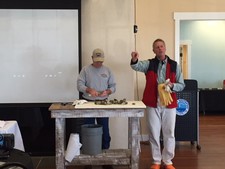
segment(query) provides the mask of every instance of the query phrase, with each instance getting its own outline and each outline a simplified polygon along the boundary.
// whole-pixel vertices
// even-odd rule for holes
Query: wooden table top
[[[127,101],[127,104],[115,104],[99,105],[89,101],[83,104],[73,106],[72,103],[63,104],[61,103],[53,103],[50,107],[49,109],[50,111],[55,110],[71,110],[92,109],[144,109],[146,108],[145,104],[141,101]]]

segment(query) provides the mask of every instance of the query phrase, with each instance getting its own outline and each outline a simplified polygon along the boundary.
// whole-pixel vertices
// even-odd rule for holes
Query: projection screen
[[[29,9],[0,9],[0,66],[0,103],[42,103],[65,102],[72,102],[80,96],[76,88],[76,81],[79,70],[79,55],[78,24],[78,10],[57,10],[53,9],[49,10],[41,10],[37,9],[33,10]]]

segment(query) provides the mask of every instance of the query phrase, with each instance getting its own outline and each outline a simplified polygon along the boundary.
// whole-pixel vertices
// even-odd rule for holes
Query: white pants
[[[153,160],[153,164],[161,164],[161,160],[166,165],[172,164],[172,159],[174,158],[175,150],[175,138],[174,134],[175,132],[176,112],[176,108],[170,109],[164,107],[158,106],[157,108],[147,107],[147,123],[150,131],[149,138],[151,149],[152,156]],[[162,132],[163,144],[163,148],[161,152],[160,139],[161,134]]]

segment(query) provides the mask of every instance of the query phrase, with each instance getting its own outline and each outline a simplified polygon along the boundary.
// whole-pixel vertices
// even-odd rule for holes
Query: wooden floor
[[[201,146],[201,150],[197,150],[196,145],[193,145],[189,142],[178,142],[176,146],[176,153],[175,157],[173,161],[176,169],[221,169],[225,168],[225,113],[216,113],[216,115],[213,113],[199,116],[199,145]],[[151,164],[150,151],[149,144],[145,143],[141,143],[140,165],[139,169],[149,169]],[[55,161],[54,157],[34,157],[33,159],[34,165],[36,169],[51,169],[55,168]],[[115,166],[114,169],[128,169],[128,166]],[[102,169],[98,165],[92,168],[95,169]],[[74,167],[69,167],[71,168],[77,169],[81,169],[84,167]]]

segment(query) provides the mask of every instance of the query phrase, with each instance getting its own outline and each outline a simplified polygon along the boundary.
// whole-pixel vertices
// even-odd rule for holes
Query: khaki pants
[[[164,107],[158,106],[157,108],[147,107],[147,123],[149,130],[149,138],[151,149],[152,156],[154,165],[155,164],[161,164],[161,161],[162,162],[167,165],[172,164],[172,159],[174,158],[175,148],[175,138],[174,134],[175,132],[176,112],[176,108],[170,109]],[[163,144],[163,148],[161,151],[160,140],[161,134],[162,132]]]

